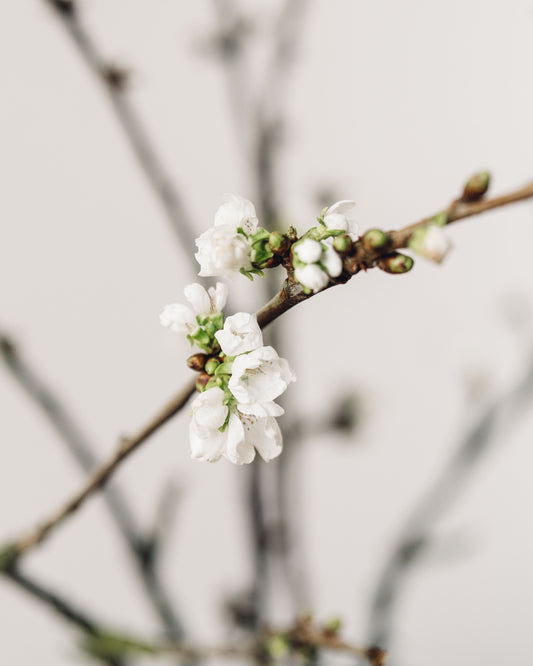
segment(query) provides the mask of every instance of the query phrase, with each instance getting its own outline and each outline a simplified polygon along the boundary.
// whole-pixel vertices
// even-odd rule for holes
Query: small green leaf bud
[[[272,659],[277,660],[281,659],[285,657],[289,654],[290,650],[290,646],[287,640],[284,636],[280,635],[274,635],[269,638],[266,643],[266,649],[269,655]]]
[[[225,382],[224,378],[221,376],[211,376],[208,381],[206,387],[208,389],[216,387],[223,387],[223,386]]]
[[[187,359],[187,366],[191,369],[199,372],[203,370],[205,365],[208,358],[207,354],[200,353],[192,355]]]
[[[283,255],[287,252],[290,246],[290,242],[287,236],[277,231],[275,231],[270,234],[269,239],[269,244],[272,251],[275,254]]]
[[[220,360],[216,358],[209,358],[205,364],[205,372],[209,375],[213,375],[220,364]]]
[[[397,274],[406,273],[410,271],[414,265],[414,261],[411,257],[395,252],[378,260],[377,264],[380,269],[391,274]]]
[[[324,631],[329,634],[337,634],[341,628],[342,624],[342,620],[338,617],[333,617],[326,622],[324,626]]]
[[[341,254],[346,254],[352,249],[353,242],[349,235],[339,235],[334,238],[333,245],[336,251]]]
[[[490,173],[485,171],[476,174],[468,180],[464,187],[461,199],[464,202],[472,202],[481,198],[487,191],[490,185]]]
[[[383,231],[379,229],[375,228],[376,229],[371,229],[366,232],[363,237],[363,245],[367,250],[378,249],[385,247],[389,240],[388,235]]]
[[[196,382],[196,390],[200,392],[202,392],[206,390],[206,388],[207,384],[211,378],[206,372],[202,372],[199,376]]]

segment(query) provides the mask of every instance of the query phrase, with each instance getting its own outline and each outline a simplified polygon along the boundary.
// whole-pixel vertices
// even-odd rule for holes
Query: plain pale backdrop
[[[105,96],[43,0],[0,2],[0,171],[0,325],[18,341],[24,354],[64,399],[104,457],[119,435],[134,430],[183,383],[188,345],[159,326],[158,315],[163,304],[181,299],[183,288],[192,278],[186,257],[134,161]],[[481,407],[468,398],[468,383],[481,376],[488,400],[519,379],[533,339],[531,329],[514,330],[505,314],[511,301],[533,309],[533,204],[506,208],[449,228],[455,249],[440,268],[419,260],[410,275],[394,277],[373,270],[292,310],[283,318],[284,349],[299,379],[287,392],[289,414],[327,413],[328,398],[352,387],[364,396],[365,419],[353,442],[320,435],[308,441],[296,462],[301,472],[297,505],[302,563],[313,575],[308,602],[319,618],[341,615],[349,638],[365,641],[369,604],[381,565],[410,507],[429,485]],[[287,93],[288,129],[279,178],[285,217],[303,232],[317,213],[316,191],[325,186],[356,202],[360,226],[403,226],[447,204],[469,174],[483,167],[493,171],[493,192],[502,192],[530,181],[533,173],[533,5],[532,0],[363,2],[314,0],[303,28],[302,44]],[[499,435],[468,488],[435,530],[440,544],[409,577],[396,616],[395,663],[405,665],[530,664],[533,596],[533,536],[531,528],[533,419],[530,409],[511,431]],[[211,2],[178,3],[167,0],[81,0],[83,18],[105,55],[134,69],[131,96],[193,216],[198,234],[209,226],[225,191],[254,197],[247,167],[239,153],[222,66],[202,54],[202,42],[216,25]],[[165,427],[116,474],[145,524],[149,524],[163,481],[175,478],[184,492],[165,559],[166,574],[193,637],[208,643],[225,637],[221,597],[242,590],[252,573],[241,503],[245,472],[224,462],[210,466],[189,460],[185,413]],[[157,628],[99,498],[92,500],[25,563],[32,570],[114,625],[144,632]],[[82,477],[47,423],[0,366],[0,534],[5,539],[45,515],[78,486]],[[0,580],[0,662],[13,666],[78,664],[70,631],[45,609],[6,582]],[[247,11],[264,16],[250,75],[260,69],[269,44],[268,18],[277,3],[247,2]],[[258,307],[253,285],[234,284],[235,300],[244,310]]]

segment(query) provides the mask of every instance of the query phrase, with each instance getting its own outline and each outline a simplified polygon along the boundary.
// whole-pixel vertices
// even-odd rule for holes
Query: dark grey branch
[[[0,353],[13,377],[42,412],[59,435],[76,462],[84,472],[90,473],[97,467],[98,461],[93,452],[94,448],[90,443],[67,410],[50,388],[23,359],[17,349],[16,345],[0,332]],[[123,537],[138,567],[141,579],[148,597],[161,620],[168,636],[173,639],[181,638],[183,634],[182,626],[160,580],[154,559],[149,555],[153,549],[153,543],[141,535],[126,500],[117,488],[107,484],[103,489],[104,498],[117,528]]]
[[[194,256],[195,241],[196,234],[184,203],[172,179],[168,176],[144,126],[127,95],[128,73],[107,62],[101,55],[80,20],[77,2],[64,2],[60,0],[45,0],[55,11],[74,43],[87,66],[103,86],[106,91],[119,123],[126,137],[147,181],[160,201],[175,235],[192,270],[196,274],[198,269]]]
[[[431,541],[433,527],[438,519],[456,503],[472,478],[482,457],[487,453],[493,440],[497,425],[508,430],[516,423],[533,398],[533,356],[527,363],[527,371],[515,387],[502,397],[489,404],[477,422],[467,434],[432,486],[419,500],[406,521],[382,571],[371,606],[370,629],[369,635],[374,643],[386,647],[390,645],[395,610],[408,573]]]

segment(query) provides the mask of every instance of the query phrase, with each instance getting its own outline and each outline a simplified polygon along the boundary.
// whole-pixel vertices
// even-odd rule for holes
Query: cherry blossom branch
[[[197,272],[196,264],[193,256],[195,233],[189,214],[172,178],[168,175],[144,125],[127,95],[128,81],[128,72],[107,61],[98,50],[81,21],[76,0],[44,0],[53,9],[73,41],[88,68],[103,85],[119,123],[128,141],[146,180],[158,198],[174,233],[184,250],[184,255],[190,263],[193,273]]]
[[[170,643],[145,641],[118,634],[103,634],[99,637],[87,637],[85,648],[88,653],[102,656],[120,654],[126,656],[139,656],[148,654],[153,657],[172,655],[200,661],[213,658],[255,660],[260,663],[275,663],[279,661],[286,663],[287,656],[298,656],[307,659],[318,651],[329,651],[349,654],[366,661],[372,666],[383,666],[387,655],[385,651],[377,647],[364,648],[344,640],[339,636],[337,627],[323,627],[314,625],[309,617],[298,618],[294,625],[285,630],[275,631],[269,629],[256,631],[250,640],[241,644],[201,645],[189,645],[185,643]]]
[[[67,621],[80,630],[91,640],[104,633],[102,626],[85,612],[57,593],[41,584],[31,577],[21,572],[18,567],[9,567],[1,570],[5,577],[24,591],[50,608],[60,617]],[[116,655],[102,655],[100,661],[111,666],[127,666],[127,663],[123,657]]]
[[[526,373],[511,390],[489,404],[469,431],[432,486],[421,496],[407,519],[382,571],[373,599],[370,622],[370,639],[381,645],[389,646],[392,629],[393,612],[409,571],[431,541],[431,531],[437,520],[457,501],[482,457],[487,451],[492,441],[497,425],[503,429],[503,418],[508,429],[515,426],[530,404],[533,396],[533,357],[531,355]]]
[[[67,518],[80,508],[89,497],[103,486],[125,459],[171,418],[180,411],[195,391],[195,382],[191,381],[168,402],[151,420],[132,437],[123,439],[114,455],[100,466],[89,478],[78,492],[71,497],[68,502],[40,525],[9,544],[0,552],[6,560],[6,552],[14,560],[24,553],[37,546],[56,528]],[[380,249],[365,249],[361,240],[354,244],[353,254],[344,259],[344,272],[339,279],[330,281],[328,288],[344,283],[361,270],[376,266],[379,260],[387,257],[392,250],[400,249],[406,246],[414,230],[425,225],[433,218],[429,217],[402,229],[389,232],[390,243]],[[294,281],[290,268],[287,263],[288,277],[278,294],[257,313],[257,319],[262,329],[293,307],[314,295],[304,293],[302,287]],[[448,209],[448,224],[500,207],[533,198],[533,183],[524,187],[499,197],[478,202],[466,203],[453,202]]]

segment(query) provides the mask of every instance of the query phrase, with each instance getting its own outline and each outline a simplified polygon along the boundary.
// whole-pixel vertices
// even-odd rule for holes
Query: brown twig
[[[105,59],[101,54],[80,19],[77,3],[73,0],[44,0],[53,9],[73,41],[88,68],[101,83],[108,96],[119,123],[130,145],[144,176],[159,200],[177,239],[183,248],[185,256],[195,274],[197,269],[193,254],[195,234],[189,214],[173,180],[168,175],[143,123],[128,97],[128,71],[120,68]]]
[[[73,513],[97,490],[102,487],[124,460],[182,408],[195,391],[195,384],[192,380],[158,412],[136,435],[122,441],[118,450],[111,458],[98,468],[84,485],[68,502],[37,528],[20,537],[6,547],[14,559],[41,543],[51,532]],[[340,280],[330,282],[329,287],[344,283],[362,269],[372,267],[379,257],[394,249],[405,248],[414,229],[427,224],[433,217],[429,217],[403,229],[390,232],[391,244],[382,250],[365,250],[360,240],[356,243],[353,255],[344,259],[345,272]],[[299,303],[310,298],[313,294],[305,294],[300,286],[288,277],[279,293],[264,307],[256,314],[260,327],[265,327],[284,313]],[[479,202],[460,204],[452,204],[453,210],[449,209],[449,223],[533,197],[533,183],[505,195]]]
[[[15,343],[0,331],[0,354],[15,379],[33,401],[44,414],[84,473],[90,474],[97,466],[97,458],[88,439],[67,409],[51,389],[21,355]],[[138,568],[140,580],[145,589],[148,598],[159,617],[169,638],[178,639],[183,635],[182,626],[157,572],[155,560],[152,556],[155,546],[155,540],[141,534],[126,499],[116,486],[110,485],[104,488],[104,500],[118,530],[124,539]]]
[[[393,626],[393,614],[406,581],[408,573],[431,542],[433,526],[460,498],[477,466],[493,441],[497,426],[501,430],[515,426],[530,406],[533,393],[533,356],[529,357],[526,371],[513,388],[500,397],[490,402],[477,421],[465,435],[462,441],[430,488],[420,497],[404,524],[379,578],[372,602],[370,624],[370,640],[389,648]]]

